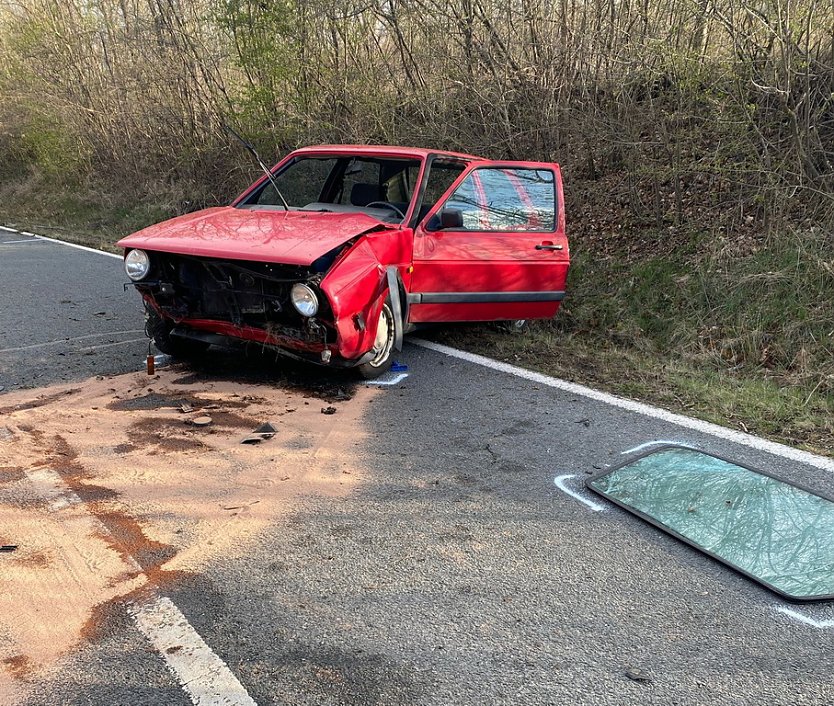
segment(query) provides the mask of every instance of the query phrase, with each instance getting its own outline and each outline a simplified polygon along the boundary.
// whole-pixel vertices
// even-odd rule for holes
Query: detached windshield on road
[[[659,450],[588,480],[590,488],[635,514],[740,571],[782,595],[795,601],[834,600],[834,501],[771,476],[696,450],[673,447]]]
[[[289,164],[275,178],[282,195],[291,208],[310,210],[342,212],[380,210],[401,220],[410,205],[420,167],[420,160],[359,157],[300,157]],[[258,207],[281,206],[281,201],[271,183],[266,182],[242,203],[242,207]]]

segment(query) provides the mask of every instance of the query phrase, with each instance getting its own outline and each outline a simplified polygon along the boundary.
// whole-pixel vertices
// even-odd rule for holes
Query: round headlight
[[[318,299],[312,288],[304,284],[298,283],[291,288],[291,300],[293,305],[299,313],[306,317],[312,317],[317,313],[319,305]]]
[[[128,252],[125,258],[124,264],[125,270],[129,278],[134,281],[139,281],[146,277],[151,268],[150,258],[144,250],[133,249]]]

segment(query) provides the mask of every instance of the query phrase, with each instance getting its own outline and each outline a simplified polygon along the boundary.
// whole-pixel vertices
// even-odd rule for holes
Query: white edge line
[[[712,423],[688,417],[643,403],[620,397],[509,364],[433,342],[412,338],[410,342],[421,347],[550,387],[561,390],[646,416],[772,454],[787,459],[807,464],[819,469],[834,472],[834,460],[809,452],[797,449],[750,434],[734,430]]]
[[[142,602],[130,604],[128,609],[140,631],[162,655],[168,668],[196,706],[258,706],[225,663],[205,642],[170,599],[153,594]],[[53,511],[59,511],[66,506],[82,504],[81,498],[66,485],[62,477],[53,469],[43,468],[26,471],[26,475],[42,495],[51,501],[50,506]],[[126,553],[124,560],[133,571],[144,573],[143,569],[133,557]],[[106,536],[110,530],[92,514],[92,520]]]
[[[593,512],[602,512],[605,508],[567,487],[565,481],[577,477],[571,474],[567,474],[565,475],[561,475],[554,478],[554,484],[563,492],[589,507]]]
[[[124,256],[113,253],[110,253],[102,250],[65,241],[34,233],[15,229],[4,226],[0,226],[0,230],[30,236],[34,238],[59,244],[69,247],[122,260]]]
[[[818,621],[794,610],[783,606],[777,606],[775,609],[801,623],[811,626],[818,629],[825,629],[834,628],[834,620],[828,620]]]
[[[24,231],[18,231],[22,234],[29,235],[38,239],[48,241],[77,249],[122,260],[124,256],[93,248],[41,235]]]
[[[35,243],[40,241],[37,239],[32,238],[28,238],[24,240],[4,241],[0,241],[0,245],[20,244],[23,243]]]

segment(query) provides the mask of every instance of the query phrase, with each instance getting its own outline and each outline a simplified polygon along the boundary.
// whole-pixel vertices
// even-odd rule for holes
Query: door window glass
[[[554,172],[546,169],[506,168],[480,168],[473,171],[458,187],[445,204],[444,208],[461,210],[463,217],[463,230],[492,231],[554,231],[556,222],[556,205]]]

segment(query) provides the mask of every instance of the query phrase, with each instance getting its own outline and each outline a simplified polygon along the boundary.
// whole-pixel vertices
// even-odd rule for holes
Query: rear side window
[[[463,217],[463,230],[482,231],[554,231],[556,227],[556,198],[554,172],[545,169],[507,168],[487,167],[476,169],[466,177],[445,203],[444,208],[461,210]]]

